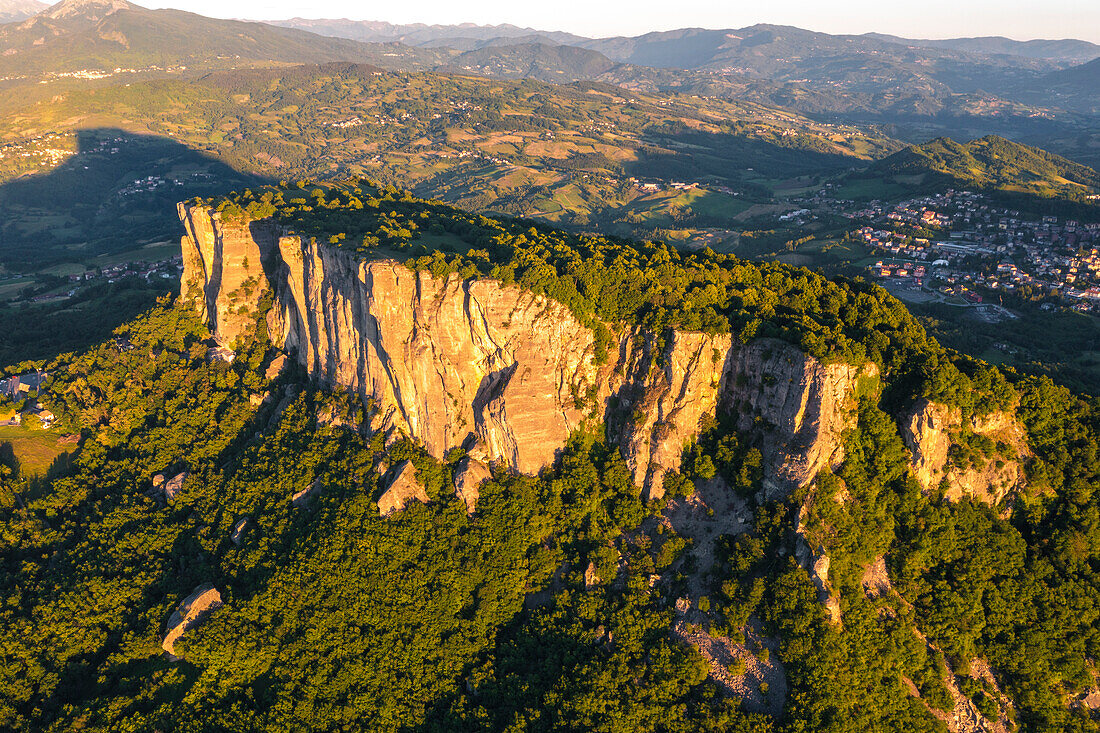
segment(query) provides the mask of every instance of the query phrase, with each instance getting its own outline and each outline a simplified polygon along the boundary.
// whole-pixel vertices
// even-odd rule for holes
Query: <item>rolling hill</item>
[[[1088,63],[1051,73],[1045,77],[1036,93],[1052,95],[1067,108],[1090,114],[1100,114],[1100,59],[1096,59]]]
[[[942,119],[941,130],[913,135],[922,140],[937,134],[966,135],[967,124],[956,125],[950,120],[976,118],[995,126],[977,130],[1021,136],[1052,117],[1046,94],[1021,94],[1042,86],[1043,75],[1092,56],[1096,45],[1078,40],[1015,42],[1004,39],[961,39],[927,42],[874,34],[845,36],[818,33],[787,26],[764,25],[722,30],[687,28],[632,37],[582,38],[563,33],[508,26],[401,26],[363,21],[293,19],[274,23],[334,36],[371,41],[393,40],[422,47],[449,48],[469,55],[440,68],[517,78],[523,75],[556,82],[575,80],[603,81],[635,90],[668,91],[751,100],[813,114],[843,114],[849,119]],[[601,56],[585,56],[576,51],[550,52],[547,46],[573,46]]]
[[[883,34],[870,33],[867,37],[904,45],[946,49],[985,55],[1005,55],[1047,60],[1067,64],[1079,64],[1100,57],[1100,45],[1086,41],[1074,39],[1040,39],[1021,41],[998,36],[942,39],[911,39]]]
[[[469,50],[479,45],[489,43],[504,44],[507,40],[540,37],[557,44],[571,44],[589,39],[569,33],[525,28],[509,24],[483,25],[468,23],[454,25],[424,24],[395,24],[379,21],[366,21],[343,19],[320,19],[290,18],[292,19],[264,21],[277,26],[304,30],[323,35],[368,42],[395,42],[416,46],[443,46],[464,50]]]
[[[911,146],[875,162],[862,174],[898,180],[909,180],[919,187],[947,183],[963,187],[1080,200],[1100,189],[1100,172],[1040,149],[1013,142],[997,136],[987,136],[964,144],[947,138],[938,138],[922,145]]]
[[[486,208],[570,226],[651,237],[656,228],[674,228],[686,238],[703,228],[739,228],[739,217],[770,198],[769,184],[796,176],[834,176],[900,148],[899,143],[875,131],[824,123],[757,104],[632,92],[604,84],[552,85],[531,80],[497,81],[478,77],[385,72],[373,66],[331,65],[213,72],[198,80],[162,79],[55,93],[51,85],[35,85],[33,102],[23,92],[0,92],[0,139],[13,141],[0,149],[0,208],[12,213],[0,228],[0,261],[14,266],[132,246],[134,237],[112,217],[95,212],[149,210],[159,214],[159,230],[141,233],[141,239],[170,235],[176,225],[162,199],[191,193],[217,165],[271,181],[358,173],[470,208]],[[167,182],[154,192],[125,195],[139,172]],[[199,151],[208,161],[185,160],[183,150]],[[171,142],[167,152],[137,141]],[[54,135],[34,137],[42,128],[55,130]],[[49,163],[48,155],[61,155],[61,164]],[[104,144],[102,137],[126,139]],[[114,130],[101,135],[87,128]]]

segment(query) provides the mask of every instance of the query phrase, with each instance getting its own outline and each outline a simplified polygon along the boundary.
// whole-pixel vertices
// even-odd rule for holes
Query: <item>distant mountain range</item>
[[[360,21],[344,19],[315,19],[293,18],[284,20],[263,21],[273,25],[310,31],[318,34],[374,43],[393,42],[419,46],[443,46],[460,50],[472,50],[487,42],[496,45],[506,45],[506,41],[531,42],[537,39],[543,42],[566,45],[574,44],[591,39],[569,33],[523,28],[509,24],[491,25],[480,25],[469,23],[454,25],[397,24],[379,21]]]
[[[519,41],[524,43],[541,42],[579,46],[599,51],[615,61],[681,68],[698,68],[711,62],[725,50],[745,45],[754,46],[771,41],[758,33],[783,31],[801,41],[811,34],[818,43],[824,38],[836,39],[845,46],[855,43],[862,47],[879,47],[875,42],[918,48],[937,49],[980,55],[1014,56],[1069,65],[1082,63],[1100,57],[1100,45],[1076,39],[1018,41],[1003,37],[932,39],[913,39],[878,33],[834,36],[790,27],[761,25],[738,29],[713,30],[690,28],[651,33],[635,37],[589,38],[565,32],[523,28],[512,25],[479,25],[470,23],[455,25],[396,24],[374,21],[293,18],[266,22],[279,26],[308,30],[319,34],[369,42],[394,41],[410,45],[441,46],[464,50]]]
[[[549,81],[596,80],[647,91],[668,90],[746,99],[790,107],[804,113],[911,116],[974,115],[1042,117],[1042,111],[1018,107],[1051,105],[1045,93],[1048,74],[1100,57],[1099,45],[1077,40],[1016,41],[999,37],[917,40],[877,34],[833,35],[784,26],[765,25],[719,30],[691,28],[626,37],[591,39],[565,33],[512,26],[444,25],[395,25],[363,21],[290,19],[273,24],[366,42],[396,42],[434,49],[446,48],[463,53],[446,62],[445,69],[512,78],[527,76]],[[1083,104],[1073,96],[1073,109],[1081,110]]]
[[[1048,60],[1060,63],[1079,64],[1100,57],[1100,45],[1086,41],[1073,39],[1020,41],[998,36],[944,39],[910,39],[889,35],[872,33],[865,36],[899,44],[932,48],[939,48],[986,55],[1009,55]]]
[[[399,71],[434,71],[512,79],[535,79],[559,84],[580,81],[611,84],[638,93],[679,93],[753,102],[847,123],[892,125],[889,134],[914,143],[941,135],[962,139],[995,133],[1044,145],[1057,140],[1060,150],[1094,163],[1096,147],[1089,136],[1100,135],[1100,106],[1097,102],[1098,61],[1078,62],[1100,54],[1100,45],[1074,40],[1022,41],[1000,38],[916,40],[879,35],[830,35],[787,26],[763,25],[721,30],[690,28],[626,37],[591,39],[567,33],[506,25],[397,25],[372,21],[293,19],[268,23],[215,19],[175,10],[149,10],[123,0],[64,0],[27,19],[0,25],[0,77],[8,88],[86,70],[117,75],[116,69],[193,75],[213,70],[349,61]],[[0,10],[34,0],[0,0]]]
[[[6,23],[19,21],[33,16],[47,8],[48,4],[34,0],[0,0],[0,23]]]
[[[246,66],[258,63],[296,64],[341,61],[379,63],[406,68],[428,67],[439,64],[448,54],[399,44],[368,44],[259,23],[216,19],[177,10],[152,10],[121,0],[64,0],[25,20],[0,26],[0,67],[6,74],[68,72],[85,69],[164,67],[183,65]]]
[[[1036,96],[1043,95],[1051,96],[1068,108],[1091,114],[1100,114],[1100,58],[1089,63],[1050,73],[1044,78],[1042,87],[1036,91]]]

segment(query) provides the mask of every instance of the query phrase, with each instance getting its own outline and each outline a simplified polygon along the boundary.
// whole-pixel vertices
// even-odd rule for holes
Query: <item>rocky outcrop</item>
[[[180,657],[175,656],[175,644],[185,633],[201,624],[210,613],[222,606],[221,595],[212,584],[206,583],[195,588],[192,593],[182,600],[166,623],[164,639],[161,646],[171,659],[176,660]]]
[[[191,206],[180,203],[177,210],[187,234],[181,240],[184,268],[180,296],[195,306],[222,346],[230,346],[248,327],[269,279],[263,268],[271,265],[276,239],[276,226],[269,220],[223,223],[221,214],[202,206]]]
[[[170,502],[183,490],[185,482],[190,474],[186,471],[182,471],[164,482],[162,488],[166,500]]]
[[[822,545],[815,548],[807,530],[807,522],[809,506],[804,504],[799,511],[795,546],[796,558],[802,568],[806,571],[817,590],[818,600],[824,607],[831,621],[838,624],[842,622],[842,612],[838,594],[832,585],[829,575],[831,560]]]
[[[272,222],[223,222],[208,210],[180,207],[186,227],[184,295],[204,317],[220,343],[230,343],[243,332],[266,286],[274,292],[274,306],[267,316],[271,338],[322,383],[354,390],[370,410],[365,429],[413,437],[438,459],[452,448],[475,443],[484,451],[485,464],[496,463],[530,475],[554,461],[570,434],[590,420],[606,422],[609,438],[618,445],[636,483],[648,498],[662,496],[664,473],[678,468],[684,445],[697,436],[702,419],[724,409],[739,415],[740,427],[756,434],[766,464],[768,492],[775,496],[812,481],[818,472],[843,460],[840,434],[848,423],[859,376],[874,376],[874,368],[821,363],[782,341],[731,343],[730,336],[674,331],[657,334],[640,329],[614,328],[607,361],[598,361],[595,334],[562,304],[489,279],[436,278],[392,261],[364,261],[349,251],[278,232]],[[250,289],[253,271],[267,278],[260,288]]]
[[[303,508],[307,506],[314,497],[320,493],[323,487],[320,478],[313,481],[307,486],[294,493],[291,497],[291,503],[294,508]]]
[[[944,486],[946,499],[955,500],[968,496],[995,505],[1011,493],[1024,487],[1026,481],[1022,462],[1029,454],[1025,430],[1011,413],[996,411],[986,415],[964,418],[960,409],[920,399],[902,422],[902,436],[912,455],[912,472],[927,491]]]
[[[242,517],[233,526],[230,533],[230,540],[234,545],[239,546],[242,542],[244,534],[251,527],[251,520],[247,517]]]
[[[454,480],[456,491],[456,496],[464,502],[468,514],[473,514],[476,509],[481,484],[491,477],[490,469],[485,463],[470,456],[466,456],[460,460],[455,469]]]
[[[184,487],[185,482],[189,474],[188,471],[182,471],[170,477],[164,472],[159,472],[152,477],[152,486],[147,495],[157,500],[158,502],[171,503],[177,495],[181,493]]]
[[[378,500],[379,512],[381,516],[387,516],[395,512],[403,510],[410,502],[415,500],[425,504],[429,503],[429,498],[417,478],[415,468],[410,460],[405,460],[390,470],[388,479],[384,479],[387,487]]]
[[[884,556],[880,555],[873,560],[865,569],[861,579],[861,585],[866,596],[871,599],[889,597],[893,592],[893,587],[889,575]]]
[[[278,307],[272,312],[271,332],[312,374],[324,382],[351,388],[378,407],[371,417],[372,429],[401,432],[417,439],[436,458],[474,435],[492,459],[504,462],[517,471],[532,474],[553,460],[568,436],[584,419],[583,403],[579,399],[596,381],[592,335],[560,304],[486,280],[464,281],[455,276],[442,281],[390,261],[362,262],[343,251],[283,237],[278,244],[285,266],[280,274]]]
[[[698,333],[672,332],[663,340],[641,330],[635,330],[620,339],[619,361],[610,379],[614,399],[610,401],[607,416],[609,437],[620,446],[636,484],[644,488],[648,499],[663,495],[663,476],[668,470],[678,469],[684,445],[697,435],[703,415],[715,416],[731,341],[729,334],[713,335]]]
[[[738,430],[761,435],[765,470],[764,487],[767,498],[776,498],[812,482],[820,471],[838,467],[844,460],[842,433],[854,424],[859,380],[867,380],[867,389],[877,388],[878,369],[872,362],[859,367],[843,363],[824,364],[787,343],[772,339],[760,339],[734,351],[728,366],[722,408],[738,416]]]
[[[283,370],[287,362],[287,356],[284,354],[278,354],[269,364],[265,371],[265,379],[270,381],[279,377]]]

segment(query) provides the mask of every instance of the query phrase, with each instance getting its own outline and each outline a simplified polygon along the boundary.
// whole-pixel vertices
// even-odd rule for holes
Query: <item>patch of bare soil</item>
[[[708,576],[714,564],[716,542],[721,536],[738,534],[752,528],[753,514],[746,502],[732,491],[721,478],[716,477],[707,481],[698,483],[695,492],[683,499],[674,499],[669,501],[663,513],[662,522],[673,529],[678,535],[691,540],[690,554],[692,571],[688,579],[689,592],[693,603],[708,592]]]
[[[752,617],[744,629],[745,643],[738,643],[728,637],[711,634],[711,615],[699,608],[699,600],[710,593],[717,541],[724,535],[738,534],[752,528],[753,515],[747,503],[730,489],[720,477],[696,484],[696,489],[688,498],[669,500],[660,521],[691,542],[680,567],[686,571],[687,595],[677,601],[673,635],[698,649],[709,665],[711,678],[730,695],[739,698],[747,711],[780,715],[785,702],[788,688],[784,669],[778,655],[778,640],[764,636],[760,620]]]
[[[778,641],[764,635],[759,620],[751,616],[744,630],[746,644],[738,644],[727,637],[713,636],[705,630],[704,624],[686,621],[686,613],[674,624],[673,631],[675,636],[696,647],[707,661],[710,668],[710,677],[730,695],[740,699],[745,710],[777,716],[782,713],[787,694],[787,683],[784,669],[778,655]],[[761,650],[767,650],[767,661],[760,659],[764,655]],[[745,672],[735,675],[742,663]]]

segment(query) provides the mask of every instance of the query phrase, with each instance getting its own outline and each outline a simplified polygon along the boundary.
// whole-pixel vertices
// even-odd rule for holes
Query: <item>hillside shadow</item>
[[[96,128],[76,131],[75,150],[57,166],[39,173],[27,173],[0,186],[0,209],[5,213],[0,228],[0,263],[10,269],[32,273],[52,264],[67,263],[94,265],[101,255],[124,253],[153,242],[176,240],[183,233],[175,214],[175,202],[194,196],[207,196],[269,181],[262,177],[239,171],[219,160],[168,137],[133,133],[115,128]],[[32,143],[40,153],[26,160],[45,160],[46,152],[71,146],[70,138],[45,136]]]
[[[713,179],[736,183],[755,178],[788,178],[802,175],[835,172],[865,166],[867,162],[854,157],[800,148],[788,147],[738,134],[725,132],[717,133],[690,129],[685,126],[669,125],[647,131],[641,139],[653,147],[640,149],[637,160],[623,162],[624,173],[631,176],[686,180]],[[690,151],[691,155],[682,155],[683,151]]]
[[[0,186],[0,329],[7,335],[0,343],[0,365],[50,357],[59,353],[80,350],[109,338],[112,331],[152,305],[157,298],[179,288],[174,263],[166,262],[179,254],[178,242],[183,230],[176,213],[176,202],[196,196],[209,196],[270,182],[266,178],[242,171],[168,137],[133,133],[115,128],[95,128],[75,132],[75,151],[53,169],[23,175]],[[44,136],[33,142],[38,151],[74,147],[72,137]],[[119,273],[103,273],[104,268],[129,263],[165,263],[160,271],[142,277],[140,265]],[[69,278],[91,270],[96,278],[75,282]]]

